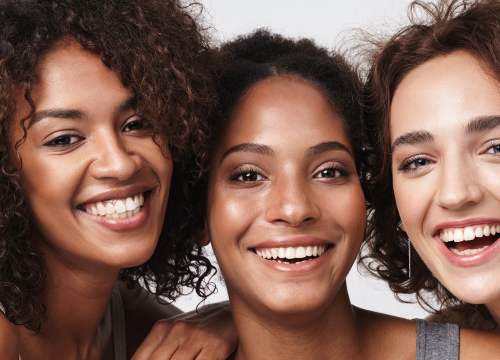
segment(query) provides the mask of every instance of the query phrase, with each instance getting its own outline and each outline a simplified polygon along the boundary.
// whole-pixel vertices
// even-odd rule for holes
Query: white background
[[[215,42],[219,43],[238,35],[247,33],[257,28],[266,27],[289,37],[307,37],[328,48],[337,48],[343,39],[353,34],[352,30],[361,28],[371,32],[376,31],[388,32],[407,22],[406,18],[408,0],[306,0],[201,0],[207,13],[207,25],[212,26]],[[385,283],[359,274],[355,264],[347,278],[348,291],[353,304],[363,308],[408,318],[425,317],[427,313],[415,304],[403,304],[397,301]],[[192,294],[178,299],[174,304],[185,311],[191,310],[201,301],[196,295]],[[220,271],[213,280],[217,285],[218,293],[209,297],[208,303],[227,299],[227,292],[221,280]],[[211,248],[208,248],[209,259],[215,262]]]

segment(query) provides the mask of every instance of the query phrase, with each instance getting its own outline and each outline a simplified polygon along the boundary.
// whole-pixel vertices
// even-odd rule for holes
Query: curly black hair
[[[188,181],[194,173],[201,173],[200,162],[206,152],[207,123],[205,118],[212,108],[215,97],[211,79],[211,55],[208,51],[208,38],[199,24],[201,7],[197,5],[187,6],[178,0],[1,0],[0,8],[0,301],[10,322],[17,325],[35,323],[34,329],[39,331],[45,310],[37,295],[44,287],[45,272],[44,257],[32,243],[32,223],[18,172],[9,161],[26,136],[25,122],[33,113],[34,108],[30,93],[37,81],[37,65],[41,58],[62,41],[76,41],[85,49],[100,56],[102,63],[118,74],[123,85],[132,92],[133,105],[139,115],[154,124],[154,138],[160,137],[167,141],[173,158],[174,170],[164,226],[154,254],[144,265],[121,270],[120,279],[128,283],[130,289],[141,283],[160,300],[159,296],[175,299],[181,292],[183,286],[191,286],[201,296],[206,297],[204,281],[214,268],[202,254],[192,235],[194,212],[190,199]],[[20,91],[31,106],[31,114],[21,121],[25,137],[13,145],[8,132],[16,111],[16,97]]]
[[[222,135],[231,111],[243,96],[254,86],[267,78],[285,76],[295,77],[306,81],[319,88],[326,96],[334,108],[341,116],[354,149],[358,174],[362,174],[364,167],[364,134],[362,122],[362,109],[360,101],[360,94],[361,84],[356,72],[339,53],[329,51],[319,46],[309,39],[301,39],[295,40],[273,33],[266,29],[259,29],[248,35],[236,37],[236,39],[221,46],[219,50],[220,64],[218,71],[219,77],[216,85],[219,98],[218,116],[212,118],[211,128],[214,133],[211,142],[212,149],[218,138]]]
[[[434,58],[458,51],[465,51],[476,57],[494,79],[500,82],[500,2],[496,0],[441,0],[434,4],[414,0],[409,9],[411,24],[401,29],[388,40],[367,39],[375,47],[370,53],[370,66],[364,91],[365,120],[369,143],[373,150],[368,169],[369,188],[372,195],[372,205],[367,228],[368,236],[362,252],[362,264],[377,276],[387,281],[391,289],[401,301],[400,294],[414,294],[420,305],[440,316],[435,318],[458,323],[462,326],[492,331],[496,324],[484,304],[467,304],[449,292],[430,271],[415,250],[411,247],[411,276],[409,278],[408,237],[399,227],[400,220],[393,189],[391,165],[392,160],[389,127],[389,116],[392,99],[397,88],[407,74],[420,65]]]

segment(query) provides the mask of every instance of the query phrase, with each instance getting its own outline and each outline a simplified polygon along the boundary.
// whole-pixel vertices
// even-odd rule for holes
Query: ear
[[[196,240],[196,244],[201,247],[206,246],[210,243],[210,240],[208,226],[206,219],[204,217],[203,226],[198,228],[196,234],[197,239]]]

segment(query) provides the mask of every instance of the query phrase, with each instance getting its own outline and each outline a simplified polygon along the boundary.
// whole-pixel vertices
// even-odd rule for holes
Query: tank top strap
[[[417,326],[416,360],[459,360],[459,326],[456,324],[441,324],[430,322],[420,319],[415,319]]]
[[[114,360],[126,360],[126,341],[125,322],[125,318],[122,300],[119,290],[115,284],[112,295],[111,302],[112,328],[114,355]]]

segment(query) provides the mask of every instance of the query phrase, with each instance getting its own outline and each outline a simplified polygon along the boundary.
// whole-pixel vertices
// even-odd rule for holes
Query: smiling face
[[[121,83],[118,75],[105,66],[97,55],[84,51],[78,44],[70,43],[54,49],[41,60],[37,68],[39,80],[31,92],[35,108],[34,116],[26,122],[27,138],[18,150],[22,160],[21,179],[35,228],[35,244],[47,256],[69,268],[93,264],[119,268],[135,266],[145,262],[153,254],[163,223],[172,169],[172,161],[164,157],[160,149],[152,140],[150,126],[138,117],[129,102],[131,94]],[[12,124],[12,138],[17,141],[24,135],[18,121],[29,113],[28,103],[19,97],[17,115]]]
[[[456,52],[449,55],[433,59],[411,71],[401,83],[394,96],[390,114],[390,133],[393,149],[392,166],[395,197],[404,228],[417,251],[428,267],[447,289],[460,299],[472,303],[484,303],[490,306],[500,302],[499,270],[500,266],[500,242],[496,241],[500,230],[500,89],[497,81],[493,80],[474,57],[464,52]]]
[[[218,262],[224,275],[232,305],[245,304],[260,314],[268,310],[282,314],[303,313],[323,309],[331,304],[344,281],[359,250],[365,227],[365,202],[356,171],[352,148],[341,119],[320,90],[304,81],[288,77],[266,79],[253,87],[240,101],[230,115],[230,124],[219,142],[211,162],[208,203],[208,217],[211,238]]]

